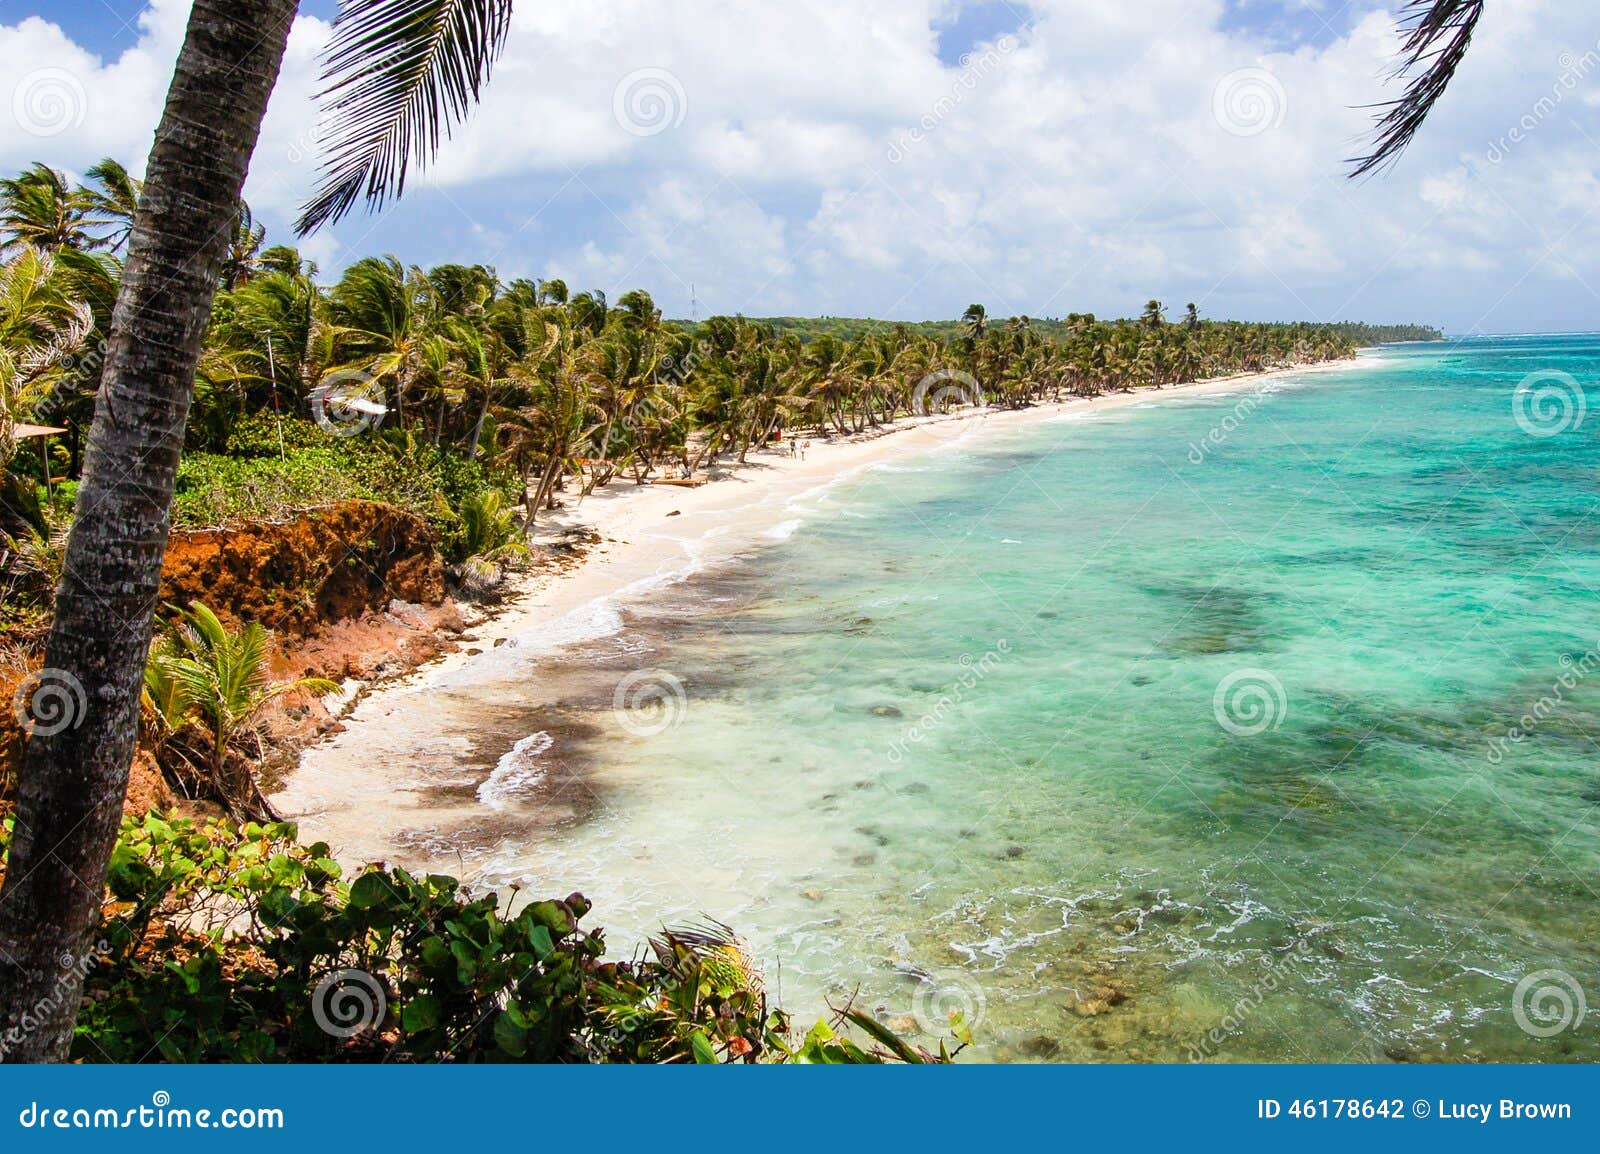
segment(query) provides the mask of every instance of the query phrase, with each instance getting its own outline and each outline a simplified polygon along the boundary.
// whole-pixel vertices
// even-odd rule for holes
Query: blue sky
[[[1391,18],[1376,0],[897,0],[866,8],[854,0],[593,0],[582,6],[520,3],[509,48],[484,106],[392,212],[349,220],[304,245],[330,274],[356,256],[392,251],[409,262],[485,261],[507,276],[561,276],[575,286],[650,290],[670,315],[687,315],[692,290],[703,311],[946,317],[978,299],[998,313],[1136,312],[1145,299],[1196,300],[1211,317],[1429,320],[1462,332],[1594,327],[1600,299],[1590,286],[1600,201],[1597,31],[1578,5],[1532,0],[1493,8],[1465,76],[1400,169],[1378,181],[1350,185],[1340,162],[1358,146],[1394,46]],[[0,0],[0,91],[15,117],[35,91],[65,86],[72,122],[0,133],[0,167],[43,159],[75,173],[107,153],[141,166],[186,18],[188,0]],[[305,3],[246,192],[278,241],[315,181],[317,56],[334,3]]]
[[[100,54],[113,54],[131,46],[138,37],[137,18],[146,5],[143,0],[0,0],[0,20],[11,22],[20,14],[41,16],[62,26],[78,43]],[[1352,4],[1315,4],[1300,0],[1228,0],[1224,27],[1263,33],[1285,44],[1323,43],[1348,30],[1358,13],[1372,5]],[[973,45],[1024,25],[1031,17],[1028,4],[1008,0],[983,0],[959,6],[938,23],[940,59],[951,65]],[[330,19],[337,11],[336,0],[303,0],[301,12]]]

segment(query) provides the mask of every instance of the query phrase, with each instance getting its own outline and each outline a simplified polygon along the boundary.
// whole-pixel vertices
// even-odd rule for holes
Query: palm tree
[[[1376,124],[1370,153],[1352,160],[1354,179],[1385,167],[1397,160],[1419,131],[1456,74],[1467,53],[1484,9],[1484,0],[1412,0],[1402,12],[1402,29],[1406,35],[1396,76],[1407,80],[1407,88],[1399,99],[1384,105]]]
[[[316,286],[308,276],[282,271],[265,271],[225,297],[227,308],[218,310],[219,319],[213,331],[212,345],[232,356],[257,381],[267,386],[262,393],[268,398],[285,397],[292,407],[302,402],[317,383],[330,355],[331,329],[318,315],[321,300]]]
[[[229,751],[266,705],[284,695],[299,692],[322,694],[338,692],[338,684],[318,676],[274,683],[269,674],[271,635],[258,623],[250,623],[237,633],[230,633],[213,611],[197,600],[180,617],[164,646],[157,647],[153,659],[160,672],[154,680],[169,679],[177,688],[176,699],[187,703],[205,728],[211,741],[210,762],[213,788],[235,817],[271,818],[273,814],[248,769],[240,782],[229,782],[226,772]],[[169,709],[174,706],[172,693],[162,699]],[[152,680],[147,667],[145,686],[148,691]]]
[[[15,426],[29,417],[72,378],[74,357],[82,350],[94,323],[90,305],[74,298],[58,270],[57,259],[39,249],[25,248],[17,258],[0,267],[0,532],[27,524],[37,531],[46,529],[31,487],[6,472],[15,451]]]
[[[982,304],[972,304],[965,310],[961,319],[965,326],[967,339],[972,342],[981,340],[988,332],[987,310]]]
[[[9,459],[9,431],[13,424],[30,415],[34,406],[59,384],[69,370],[70,359],[81,350],[94,322],[91,307],[71,294],[54,258],[40,249],[27,249],[12,261],[0,267],[0,469]]]
[[[508,564],[527,555],[529,551],[514,510],[505,508],[501,493],[495,489],[487,489],[463,502],[461,509],[462,521],[462,550],[466,555],[464,560],[452,567],[454,575],[468,593],[480,595],[498,586]]]
[[[259,269],[260,256],[266,233],[265,226],[256,223],[249,205],[242,198],[238,204],[237,217],[228,248],[223,261],[221,276],[222,288],[231,291],[249,282]]]
[[[71,1041],[81,987],[81,966],[61,967],[60,958],[84,956],[96,924],[138,730],[140,701],[183,432],[209,316],[236,219],[246,171],[284,54],[297,0],[195,0],[155,141],[133,229],[44,664],[81,688],[84,706],[60,732],[38,731],[29,742],[18,781],[14,839],[0,901],[0,1031],[12,1030],[29,1014],[33,1026],[5,1056],[16,1061],[62,1060]],[[511,0],[345,0],[329,51],[326,93],[332,115],[328,174],[301,221],[306,229],[337,219],[362,199],[376,206],[402,192],[408,161],[425,162],[445,129],[475,102],[508,30]]]
[[[435,289],[420,269],[405,270],[396,257],[384,258],[366,258],[351,265],[331,293],[328,312],[337,363],[329,371],[336,374],[358,373],[391,386],[400,423],[406,420],[406,404],[412,390],[427,371],[438,310]]]
[[[130,235],[143,183],[130,175],[122,164],[111,158],[106,158],[87,170],[86,175],[100,187],[84,190],[84,197],[96,226],[111,229],[100,243],[114,251],[123,249]]]
[[[0,181],[0,230],[6,234],[0,242],[0,254],[10,252],[20,246],[29,245],[51,252],[67,249],[88,250],[100,244],[91,234],[90,201],[84,190],[71,187],[64,174],[42,163],[36,163],[22,174]]]

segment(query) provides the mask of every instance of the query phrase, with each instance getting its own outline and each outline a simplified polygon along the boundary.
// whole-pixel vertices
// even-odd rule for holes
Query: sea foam
[[[541,731],[524,738],[516,743],[511,750],[501,757],[487,780],[477,788],[477,797],[482,803],[497,811],[503,811],[509,803],[524,799],[544,780],[545,770],[541,757],[553,747],[554,741],[548,733]]]

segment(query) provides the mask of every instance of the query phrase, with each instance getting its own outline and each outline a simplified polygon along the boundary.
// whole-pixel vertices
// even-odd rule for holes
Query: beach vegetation
[[[260,623],[250,622],[237,631],[229,630],[211,609],[198,600],[163,624],[161,635],[152,646],[145,669],[143,703],[156,731],[153,745],[164,750],[173,737],[193,725],[204,737],[208,793],[234,814],[264,815],[270,813],[247,763],[237,773],[229,773],[230,754],[268,704],[288,694],[327,694],[339,691],[336,683],[317,676],[275,681],[270,675],[271,635]]]
[[[467,891],[453,878],[372,866],[347,877],[325,844],[300,845],[293,825],[149,816],[123,821],[109,864],[105,893],[89,948],[69,968],[81,979],[84,999],[70,1054],[82,1062],[262,1062],[863,1063],[948,1061],[964,1044],[953,1036],[934,1053],[910,1043],[850,1005],[801,1034],[770,999],[763,976],[733,931],[714,923],[659,931],[630,959],[608,960],[604,932],[583,925],[591,905],[580,893],[553,900]],[[19,1047],[25,1038],[0,1034],[0,1052]],[[8,848],[14,831],[9,820],[0,829],[0,849]]]

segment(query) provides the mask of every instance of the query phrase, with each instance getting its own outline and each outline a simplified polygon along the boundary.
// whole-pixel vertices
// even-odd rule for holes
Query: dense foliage
[[[85,997],[73,1056],[87,1062],[175,1061],[824,1062],[931,1061],[950,1057],[920,1052],[853,1010],[796,1038],[783,1011],[769,1005],[761,978],[730,931],[718,926],[660,933],[639,958],[608,962],[603,935],[579,924],[591,907],[581,895],[540,902],[467,895],[453,878],[371,867],[346,883],[326,844],[297,845],[292,826],[170,820],[155,815],[125,822],[111,861],[103,919],[92,953],[69,962],[84,974]],[[845,1023],[866,1035],[863,1043],[850,1039]]]
[[[853,432],[920,410],[919,383],[958,376],[971,382],[967,403],[1027,404],[1041,398],[1174,383],[1214,375],[1345,356],[1360,344],[1438,336],[1421,326],[1254,324],[1202,321],[1193,305],[1174,324],[1155,300],[1133,320],[1105,321],[1083,313],[1052,320],[993,320],[976,304],[958,321],[921,324],[719,317],[694,325],[665,321],[647,293],[571,292],[560,280],[502,282],[485,266],[407,267],[393,257],[359,259],[330,285],[291,247],[265,247],[265,231],[242,205],[199,373],[177,510],[180,525],[270,515],[343,495],[390,500],[433,517],[448,539],[460,504],[494,487],[514,506],[531,490],[535,511],[566,486],[586,487],[746,452],[782,429]],[[5,350],[2,430],[24,420],[56,423],[67,431],[49,449],[50,473],[75,478],[129,223],[139,184],[108,160],[80,187],[42,164],[0,184],[0,244],[9,256],[0,284],[0,345]],[[11,471],[35,485],[14,484],[6,531],[48,527],[30,494],[46,481],[43,459],[0,437]]]
[[[808,343],[825,335],[848,343],[868,334],[894,329],[898,324],[875,319],[836,317],[805,318],[795,317],[757,318],[754,322],[780,333],[791,333]],[[1346,338],[1359,347],[1414,341],[1435,341],[1443,339],[1442,333],[1430,325],[1373,325],[1351,321],[1328,325],[1302,325],[1302,335],[1308,340],[1325,331]],[[965,335],[963,321],[904,322],[904,328],[914,335],[948,343]],[[1036,319],[1031,322],[1045,339],[1059,340],[1070,336],[1075,325],[1085,317],[1058,319]],[[680,320],[674,323],[692,332],[698,328],[698,322]],[[1268,326],[1274,328],[1294,328],[1292,324]],[[1202,321],[1203,326],[1215,323]]]

